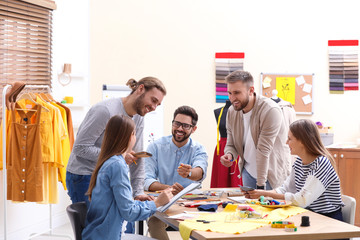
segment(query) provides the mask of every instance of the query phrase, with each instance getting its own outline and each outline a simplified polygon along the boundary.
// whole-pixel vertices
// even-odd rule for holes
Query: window
[[[52,10],[56,8],[55,2],[50,0],[0,0],[0,91],[1,97],[0,102],[2,105],[2,92],[5,85],[18,81],[22,81],[27,84],[36,85],[49,85],[51,88],[52,34]]]

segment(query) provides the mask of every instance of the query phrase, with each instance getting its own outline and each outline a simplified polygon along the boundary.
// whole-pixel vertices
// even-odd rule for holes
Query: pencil
[[[133,159],[133,164],[134,162],[136,166],[137,164],[135,160],[134,160]]]

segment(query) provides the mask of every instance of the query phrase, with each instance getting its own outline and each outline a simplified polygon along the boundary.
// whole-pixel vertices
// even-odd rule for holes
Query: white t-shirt
[[[256,156],[256,148],[251,134],[250,127],[250,119],[252,114],[252,110],[251,109],[248,113],[244,113],[243,115],[244,123],[244,138],[243,136],[244,141],[243,143],[245,163],[244,167],[249,173],[252,177],[257,178]]]

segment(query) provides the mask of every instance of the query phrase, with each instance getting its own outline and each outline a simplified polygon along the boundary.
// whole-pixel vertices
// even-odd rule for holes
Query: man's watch
[[[187,177],[188,178],[190,178],[192,174],[191,169]]]
[[[257,184],[256,189],[263,189],[264,191],[265,187],[263,186],[258,186]]]

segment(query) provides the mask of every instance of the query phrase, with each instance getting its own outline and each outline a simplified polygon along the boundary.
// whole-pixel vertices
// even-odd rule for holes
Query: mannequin
[[[218,135],[220,135],[220,140],[218,139],[218,143],[215,149],[214,154],[212,171],[211,180],[211,188],[222,187],[237,187],[242,181],[238,178],[239,172],[238,167],[234,164],[231,168],[227,168],[223,166],[220,162],[220,157],[224,154],[224,150],[226,143],[227,136],[226,123],[226,117],[228,109],[231,105],[230,100],[226,100],[225,106],[215,109],[214,112],[215,118],[218,125],[218,131],[219,131]],[[220,122],[218,121],[220,116]]]
[[[277,96],[278,92],[275,88],[273,91],[272,89],[272,95],[271,99],[275,101],[279,105],[281,109],[283,114],[283,118],[287,129],[289,130],[289,128],[290,124],[296,120],[296,114],[292,104],[282,99]],[[295,160],[295,156],[291,156],[292,162],[293,164],[296,159]]]
[[[272,90],[272,95],[271,99],[275,101],[277,103],[278,103],[282,100],[277,96],[278,92],[277,89],[273,89],[275,90]]]
[[[272,95],[271,99],[275,101],[280,107],[282,109],[283,115],[287,129],[289,129],[290,124],[294,121],[296,120],[296,114],[292,104],[282,99],[277,96],[278,92],[275,88],[273,91],[272,89]]]

